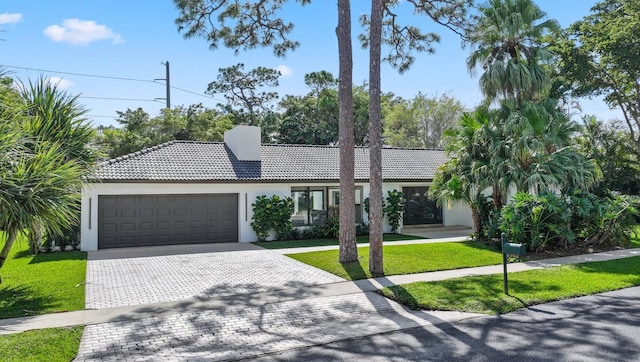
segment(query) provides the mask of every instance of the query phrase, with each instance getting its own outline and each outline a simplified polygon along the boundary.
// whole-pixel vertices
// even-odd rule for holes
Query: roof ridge
[[[165,148],[177,142],[173,140],[161,144],[150,147],[145,148],[139,151],[134,152],[105,161],[98,164],[98,166],[104,166],[112,164],[133,158],[163,148]]]
[[[322,145],[300,144],[261,144],[261,146],[280,147],[297,147],[318,148],[339,148],[339,145]],[[409,147],[403,147],[383,146],[382,149],[409,150],[416,150],[439,151],[444,151],[444,148],[431,148]],[[368,146],[357,145],[353,148],[360,149],[369,149]]]
[[[172,140],[174,141],[169,141],[174,143],[197,144],[224,144],[224,142],[222,141],[207,141],[189,140]]]

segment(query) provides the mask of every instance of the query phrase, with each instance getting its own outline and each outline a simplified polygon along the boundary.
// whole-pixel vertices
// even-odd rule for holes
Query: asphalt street
[[[358,339],[347,340],[315,347],[293,350],[260,358],[256,361],[503,361],[640,361],[640,286],[617,291],[536,306],[503,315],[483,317],[384,334]]]

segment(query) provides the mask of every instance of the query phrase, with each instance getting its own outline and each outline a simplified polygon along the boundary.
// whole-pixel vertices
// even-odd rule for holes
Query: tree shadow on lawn
[[[575,265],[575,267],[581,271],[588,273],[597,273],[614,274],[620,276],[627,276],[627,278],[623,278],[620,282],[628,283],[630,287],[640,285],[640,256],[621,259],[616,259],[603,262],[591,262]]]
[[[401,285],[395,285],[388,288],[392,292],[391,298],[412,309],[465,311],[466,303],[472,303],[467,306],[474,310],[497,311],[497,313],[503,313],[511,311],[508,300],[512,298],[520,303],[520,307],[526,307],[530,304],[519,298],[518,295],[524,295],[543,288],[548,291],[558,291],[563,289],[559,286],[551,285],[535,281],[522,282],[515,280],[509,280],[509,295],[504,294],[502,275],[490,275],[492,276],[470,277],[475,279],[470,284],[467,278],[452,279],[437,281],[432,284],[427,282],[425,286],[434,288],[439,294],[451,299],[454,302],[442,301],[442,305],[426,305],[415,298],[413,294],[408,289]]]
[[[0,319],[30,316],[41,314],[41,311],[53,308],[55,305],[54,300],[51,296],[39,295],[30,288],[23,286],[7,286],[3,283],[0,287]]]
[[[14,253],[13,259],[17,259],[30,258],[29,264],[35,264],[39,263],[56,261],[67,260],[87,260],[87,252],[75,250],[71,251],[41,253],[33,254],[28,250],[22,250]]]

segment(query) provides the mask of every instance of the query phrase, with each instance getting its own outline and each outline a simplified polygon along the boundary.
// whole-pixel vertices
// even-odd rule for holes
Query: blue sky
[[[60,81],[59,85],[72,94],[80,94],[82,104],[86,106],[94,124],[115,125],[116,112],[141,107],[154,116],[165,106],[164,100],[154,100],[165,96],[164,82],[153,80],[165,78],[164,62],[169,60],[171,72],[171,100],[172,106],[199,103],[211,108],[223,100],[222,94],[211,97],[204,94],[208,84],[216,78],[219,68],[244,62],[246,70],[259,66],[278,68],[283,72],[277,91],[282,95],[308,93],[303,81],[304,74],[325,69],[336,75],[338,69],[337,42],[334,30],[337,22],[336,0],[317,0],[305,7],[292,4],[285,7],[283,15],[295,24],[291,37],[301,42],[300,48],[283,58],[274,57],[270,49],[258,49],[234,54],[231,50],[220,48],[212,51],[203,39],[185,39],[177,30],[174,20],[178,14],[171,0],[121,0],[99,1],[76,0],[54,1],[28,0],[3,0],[0,6],[0,33],[2,52],[0,63],[25,82],[42,74]],[[456,35],[426,19],[407,14],[407,22],[441,34],[441,43],[435,45],[436,54],[416,54],[416,62],[410,70],[401,75],[387,65],[383,65],[382,82],[383,90],[409,99],[419,92],[429,95],[452,94],[470,108],[482,100],[476,79],[472,78],[467,71],[465,62],[471,50],[462,48],[460,40]],[[588,14],[596,0],[538,0],[537,5],[564,27]],[[360,49],[354,39],[354,84],[361,84],[368,78],[368,51]],[[621,117],[600,100],[580,100],[584,114],[594,114],[603,120]],[[357,22],[358,15],[368,13],[369,0],[354,0],[352,7],[354,38],[361,31]],[[91,75],[133,79],[129,80],[82,76]],[[114,98],[131,100],[101,99],[96,98]]]

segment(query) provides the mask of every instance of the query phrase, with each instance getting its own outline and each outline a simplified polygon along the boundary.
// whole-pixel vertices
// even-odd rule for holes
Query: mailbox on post
[[[503,242],[502,245],[502,250],[503,254],[510,255],[525,256],[526,254],[526,247],[524,244],[514,243]]]
[[[501,237],[502,250],[503,260],[503,265],[504,293],[508,296],[508,281],[507,268],[508,260],[507,255],[526,256],[526,247],[524,244],[516,243],[511,243],[507,242],[506,234],[502,232]]]

